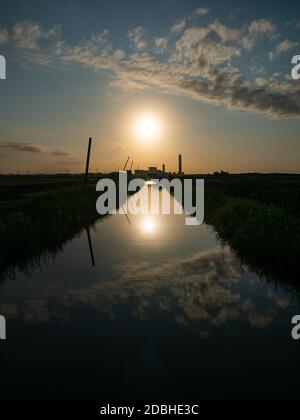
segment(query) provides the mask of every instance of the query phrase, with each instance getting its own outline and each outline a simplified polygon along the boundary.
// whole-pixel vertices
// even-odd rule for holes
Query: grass
[[[300,175],[284,174],[240,174],[238,175],[216,176],[204,176],[206,188],[207,191],[217,191],[233,197],[240,198],[250,199],[263,204],[274,205],[299,215],[300,211]]]
[[[49,255],[56,255],[67,241],[72,239],[83,227],[87,227],[94,223],[99,217],[96,211],[95,205],[97,196],[94,185],[86,188],[80,186],[68,186],[34,194],[30,194],[23,199],[5,205],[0,210],[0,277],[14,276],[15,268],[25,272],[47,260]]]
[[[300,290],[299,276],[300,272],[299,267],[300,231],[300,217],[283,206],[267,204],[251,199],[232,196],[215,190],[206,191],[205,204],[206,222],[214,227],[220,239],[229,244],[242,261],[261,276],[271,278],[282,285],[289,287],[296,287]]]

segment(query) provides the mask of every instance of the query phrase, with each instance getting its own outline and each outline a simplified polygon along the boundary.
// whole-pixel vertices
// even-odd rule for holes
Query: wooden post
[[[87,185],[89,169],[90,157],[92,142],[92,138],[89,138],[88,150],[87,155],[86,168],[84,180],[84,185]]]
[[[89,247],[91,258],[92,266],[95,267],[95,260],[93,250],[91,238],[90,231],[89,227],[87,227],[86,232],[87,230],[87,234]]]
[[[130,156],[129,156],[124,166],[123,171],[124,172],[125,171],[127,166],[130,159]]]

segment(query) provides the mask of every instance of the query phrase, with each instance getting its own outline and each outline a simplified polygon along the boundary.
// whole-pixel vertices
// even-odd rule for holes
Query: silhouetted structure
[[[88,226],[87,229],[86,227],[88,241],[89,247],[91,258],[92,266],[95,267],[95,260],[94,256],[92,243],[91,239],[90,230]]]
[[[87,154],[86,167],[84,180],[84,184],[86,185],[88,180],[89,166],[90,161],[90,157],[92,142],[92,138],[89,138],[88,149]]]
[[[179,172],[177,172],[181,175],[183,173],[182,170],[182,156],[180,153],[179,158]]]
[[[125,171],[130,159],[130,156],[129,156],[124,166],[123,171],[124,172]]]

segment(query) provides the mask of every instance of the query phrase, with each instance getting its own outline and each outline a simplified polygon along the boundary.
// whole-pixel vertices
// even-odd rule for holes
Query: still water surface
[[[212,228],[206,225],[189,227],[185,226],[185,215],[143,215],[126,217],[117,215],[97,222],[90,232],[95,263],[92,267],[87,231],[83,230],[76,239],[66,245],[61,253],[45,267],[36,268],[31,276],[17,273],[15,280],[6,280],[0,291],[0,313],[7,318],[7,340],[0,342],[1,386],[1,398],[153,399],[176,398],[212,399],[219,398],[290,398],[299,396],[300,368],[297,357],[300,353],[300,343],[291,340],[291,319],[300,309],[294,298],[244,267],[229,247],[220,244]]]

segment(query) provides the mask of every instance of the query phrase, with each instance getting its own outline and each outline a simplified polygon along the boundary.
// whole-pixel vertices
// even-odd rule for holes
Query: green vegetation
[[[243,263],[263,277],[274,280],[287,288],[300,290],[299,275],[300,223],[299,204],[300,176],[266,176],[260,175],[252,176],[246,175],[244,176],[228,176],[221,180],[211,179],[206,182],[205,207],[206,222],[213,226],[221,240],[229,244],[241,259]]]
[[[68,186],[28,195],[15,202],[8,203],[0,208],[0,279],[14,275],[14,270],[29,271],[35,266],[47,261],[49,255],[54,256],[60,251],[65,243],[73,238],[84,228],[94,223],[99,217],[96,211],[95,204],[97,196],[94,185],[86,188],[79,186]]]
[[[231,196],[241,198],[251,199],[261,203],[275,205],[282,208],[299,215],[300,211],[300,175],[280,174],[249,174],[229,175],[221,172],[217,175],[204,176],[206,191],[216,191]]]

